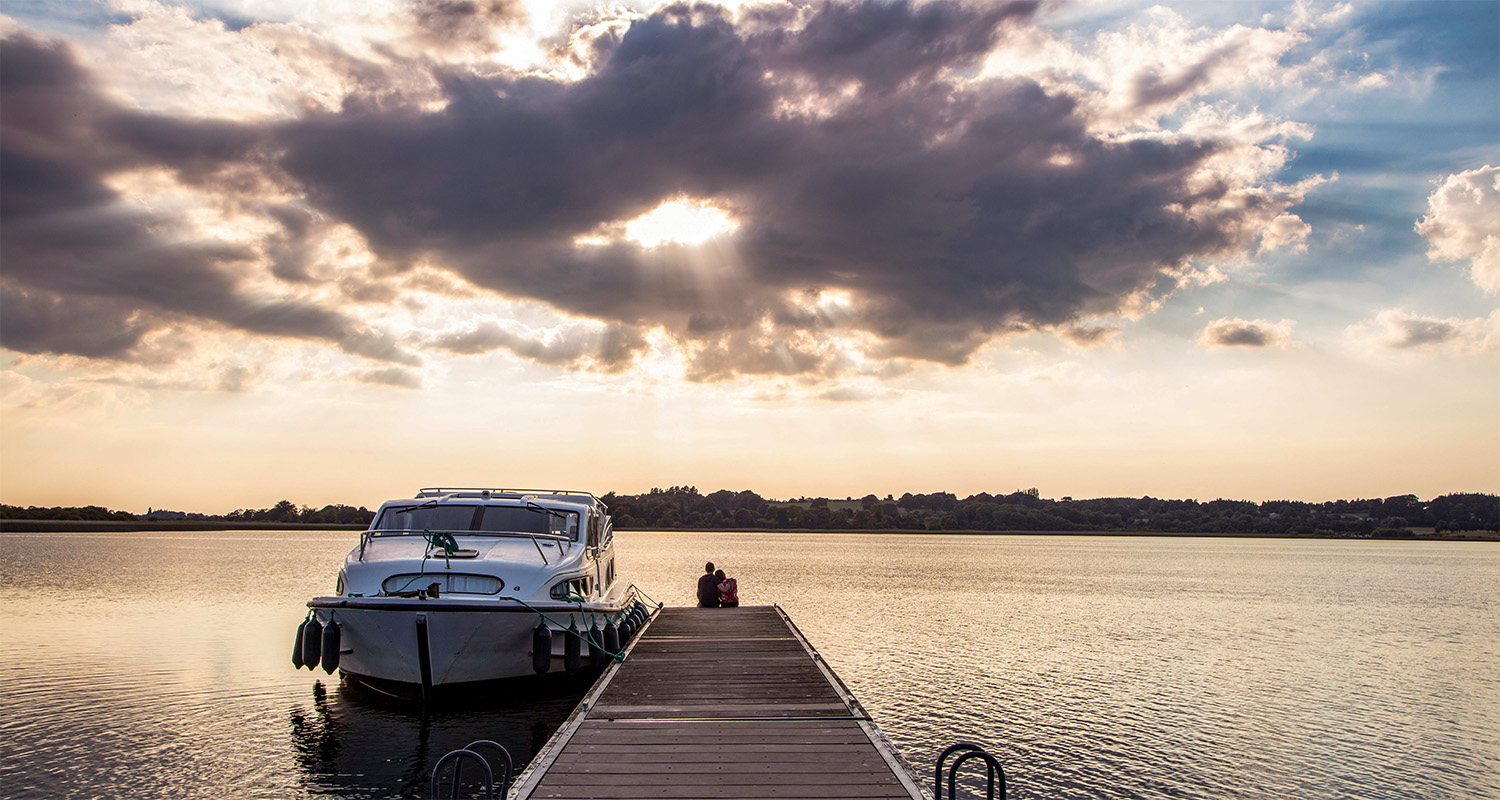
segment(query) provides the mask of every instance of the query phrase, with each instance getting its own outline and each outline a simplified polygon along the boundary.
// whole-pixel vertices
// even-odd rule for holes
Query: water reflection
[[[1491,543],[1448,543],[1018,537],[702,534],[620,533],[619,569],[650,595],[671,605],[690,605],[701,564],[710,558],[739,579],[742,603],[782,603],[930,787],[932,763],[940,748],[961,738],[982,743],[1005,764],[1011,798],[1305,797],[1315,800],[1500,797],[1500,550]],[[0,535],[0,795],[9,800],[106,797],[415,798],[428,796],[430,768],[443,754],[479,739],[497,740],[522,764],[530,760],[576,703],[585,688],[526,682],[505,692],[461,696],[428,711],[291,667],[288,650],[306,598],[324,592],[354,537],[349,532],[225,532],[171,535]]]
[[[309,795],[372,798],[425,798],[429,795],[432,766],[445,754],[482,738],[497,742],[511,754],[518,772],[539,752],[593,683],[593,674],[574,676],[553,675],[503,682],[426,705],[385,695],[349,679],[326,685],[320,679],[311,690],[310,703],[292,708],[288,716],[291,750],[302,789]]]

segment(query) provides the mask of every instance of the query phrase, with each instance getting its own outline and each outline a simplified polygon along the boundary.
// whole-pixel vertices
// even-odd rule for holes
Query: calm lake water
[[[691,605],[696,575],[710,558],[739,579],[742,603],[783,605],[926,781],[937,750],[957,740],[978,741],[1003,760],[1014,798],[1500,798],[1500,546],[1493,544],[1095,537],[622,533],[617,538],[621,573],[667,605]],[[494,739],[527,760],[569,713],[584,687],[550,683],[528,686],[526,698],[489,697],[424,715],[290,665],[291,639],[310,595],[331,593],[338,564],[358,537],[351,532],[256,531],[164,534],[5,534],[0,544],[0,794],[9,798],[426,798],[430,766],[441,754],[479,738]]]

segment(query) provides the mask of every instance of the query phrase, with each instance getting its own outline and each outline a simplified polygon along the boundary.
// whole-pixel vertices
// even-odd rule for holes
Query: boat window
[[[433,504],[425,505],[391,507],[384,510],[374,526],[375,530],[392,531],[505,532],[527,534],[550,534],[564,536],[574,540],[578,539],[579,513],[550,510],[541,510],[541,506],[514,506]]]
[[[485,531],[554,534],[576,539],[578,526],[578,516],[577,512],[538,511],[538,507],[486,506],[477,526],[477,530]]]
[[[435,505],[391,507],[382,512],[380,518],[374,527],[378,530],[428,531],[466,531],[471,529],[476,507],[471,505]]]
[[[581,577],[558,583],[552,587],[549,594],[553,599],[564,600],[571,598],[586,598],[592,594],[592,579],[585,577]]]
[[[588,531],[588,544],[590,547],[599,545],[599,535],[600,527],[598,514],[594,512],[590,512],[589,516]]]

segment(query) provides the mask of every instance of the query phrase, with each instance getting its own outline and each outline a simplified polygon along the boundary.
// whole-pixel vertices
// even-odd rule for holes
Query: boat
[[[577,674],[620,658],[628,642],[658,608],[647,605],[644,593],[617,577],[612,523],[606,505],[591,493],[581,491],[437,487],[420,489],[414,498],[385,501],[339,569],[334,595],[314,597],[294,643],[293,664],[334,672],[395,696],[430,698],[437,692],[544,673]]]

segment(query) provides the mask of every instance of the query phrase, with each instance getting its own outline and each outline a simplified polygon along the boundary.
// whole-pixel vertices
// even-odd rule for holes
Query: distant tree
[[[288,500],[281,500],[270,511],[267,517],[268,521],[281,522],[295,522],[300,520],[300,513],[295,504]]]

